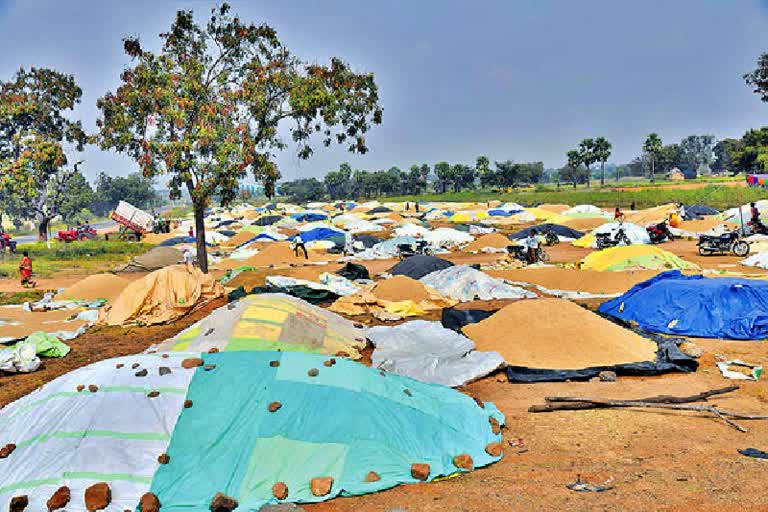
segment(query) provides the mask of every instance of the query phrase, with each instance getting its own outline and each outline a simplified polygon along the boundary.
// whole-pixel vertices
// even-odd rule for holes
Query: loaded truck
[[[155,220],[152,215],[124,201],[120,201],[111,215],[111,219],[121,226],[117,235],[120,240],[131,241],[140,241],[144,234],[153,227]]]

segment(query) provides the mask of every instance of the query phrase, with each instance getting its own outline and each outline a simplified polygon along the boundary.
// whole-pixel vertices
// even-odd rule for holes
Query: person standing
[[[183,260],[188,270],[191,270],[194,264],[194,255],[191,249],[187,247],[187,248],[184,249],[183,256]]]
[[[194,238],[194,231],[192,226],[190,226],[188,232],[189,237]]]
[[[535,263],[538,259],[539,241],[536,228],[532,228],[528,236],[525,240],[525,245],[527,248],[527,259],[529,265]]]
[[[19,268],[21,279],[21,285],[26,288],[26,287],[30,287],[34,288],[37,284],[31,280],[32,274],[33,269],[31,260],[27,251],[23,251],[23,257],[20,263]]]
[[[295,256],[298,257],[299,255],[299,248],[303,251],[305,259],[308,259],[308,255],[306,247],[304,242],[301,236],[301,234],[297,234],[294,240],[294,248]]]

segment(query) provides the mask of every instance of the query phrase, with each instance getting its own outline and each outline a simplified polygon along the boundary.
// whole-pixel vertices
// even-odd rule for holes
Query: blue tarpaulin
[[[325,215],[314,213],[299,213],[291,215],[291,219],[292,218],[300,222],[311,222],[325,220],[329,217]]]
[[[509,211],[501,209],[490,209],[492,210],[488,210],[488,215],[493,216],[509,217],[510,216],[514,214]]]
[[[328,228],[316,228],[301,233],[301,237],[304,242],[309,242],[317,240],[324,240],[344,236],[344,232]],[[290,239],[293,240],[295,237]]]
[[[676,335],[699,337],[748,340],[768,338],[768,282],[739,278],[707,278],[701,275],[687,276],[676,270],[663,273],[635,286],[623,295],[604,303],[599,308],[600,312],[624,321],[637,323],[640,328],[654,332]]]

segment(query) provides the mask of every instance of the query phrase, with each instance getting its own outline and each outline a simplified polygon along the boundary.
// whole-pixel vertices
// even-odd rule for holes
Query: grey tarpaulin
[[[368,337],[375,346],[371,365],[399,375],[407,376],[428,383],[440,384],[455,387],[484,376],[492,372],[504,364],[502,356],[496,352],[483,352],[474,350],[475,346],[473,342],[464,336],[442,327],[440,323],[417,320],[392,327],[380,326],[371,328],[368,333]]]

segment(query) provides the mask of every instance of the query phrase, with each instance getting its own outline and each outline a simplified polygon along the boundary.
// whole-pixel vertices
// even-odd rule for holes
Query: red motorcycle
[[[646,229],[650,239],[651,243],[655,244],[657,243],[661,243],[665,241],[670,241],[674,240],[674,236],[669,229],[669,227],[666,221],[664,221],[658,224],[647,226]]]

